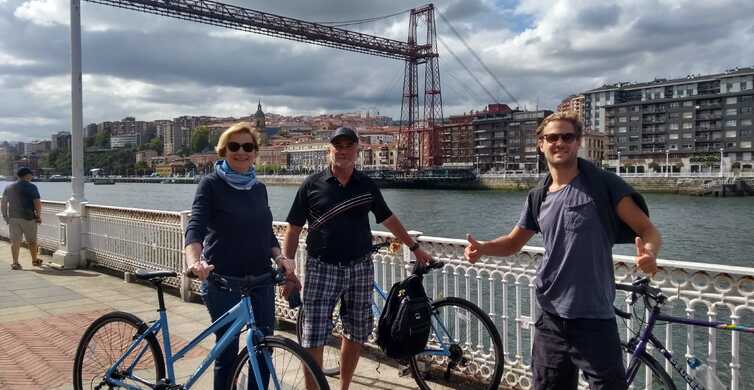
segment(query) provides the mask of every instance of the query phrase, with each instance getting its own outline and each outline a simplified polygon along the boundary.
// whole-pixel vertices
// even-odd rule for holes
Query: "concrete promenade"
[[[104,313],[114,310],[131,312],[146,321],[156,319],[156,291],[148,286],[124,282],[122,278],[91,270],[59,270],[45,266],[32,268],[27,249],[22,248],[20,262],[24,269],[19,271],[10,271],[11,257],[9,242],[0,241],[0,390],[49,389],[71,389],[73,359],[79,340],[89,323]],[[378,353],[370,353],[367,358],[361,358],[351,389],[389,389],[396,390],[417,388],[411,376],[399,377],[397,368]],[[183,345],[209,324],[209,316],[203,304],[182,302],[174,291],[165,295],[174,347]],[[209,337],[175,368],[179,382],[191,372],[214,343],[214,337]],[[291,324],[283,323],[275,334],[295,339]],[[211,389],[211,369],[193,389]],[[338,389],[340,385],[337,380],[332,380],[331,388]],[[41,256],[46,263],[50,257]],[[385,360],[381,365],[377,359]]]

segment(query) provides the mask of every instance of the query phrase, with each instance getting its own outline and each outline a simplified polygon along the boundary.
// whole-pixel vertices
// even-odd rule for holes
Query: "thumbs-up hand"
[[[478,260],[482,255],[482,248],[484,244],[474,239],[471,234],[467,234],[466,238],[469,243],[464,251],[464,255],[469,262],[473,264],[478,261]]]
[[[656,255],[651,250],[647,249],[642,238],[637,236],[635,239],[636,249],[636,263],[640,270],[649,275],[653,275],[657,272]]]

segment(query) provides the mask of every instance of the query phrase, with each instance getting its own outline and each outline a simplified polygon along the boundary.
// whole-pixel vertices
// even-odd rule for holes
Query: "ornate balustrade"
[[[421,245],[438,260],[446,262],[445,268],[425,276],[425,284],[428,294],[435,298],[458,296],[470,300],[487,312],[500,331],[503,339],[505,358],[504,385],[515,388],[530,389],[530,354],[537,309],[534,297],[534,280],[537,267],[542,258],[543,248],[525,246],[520,253],[509,257],[484,257],[473,266],[463,259],[465,240],[420,236]],[[85,205],[83,215],[83,231],[84,255],[88,263],[124,272],[132,272],[137,269],[168,269],[183,272],[183,230],[190,213]],[[735,267],[712,264],[659,260],[660,271],[653,277],[653,283],[670,297],[665,311],[676,315],[754,325],[754,268]],[[732,390],[744,389],[754,382],[754,336],[711,329],[661,325],[654,332],[681,362],[688,356],[696,355],[713,367]],[[404,246],[397,254],[382,251],[374,256],[376,280],[385,289],[406,276],[406,266],[411,254]],[[45,248],[54,250],[57,236],[55,214],[64,208],[61,202],[44,202],[40,241]],[[614,256],[616,281],[629,283],[633,277],[634,262],[632,257]],[[298,273],[305,280],[304,264],[306,231],[303,231],[297,254]],[[278,297],[277,314],[284,319],[295,320],[296,312],[288,308],[285,301]],[[175,278],[169,284],[182,288],[184,293],[197,291],[198,283],[184,283]],[[276,222],[273,228],[281,242],[286,224]],[[638,323],[621,324],[621,332],[628,336]],[[375,240],[385,240],[391,237],[388,233],[374,232]],[[0,221],[0,234],[7,237],[7,225]],[[621,305],[625,296],[618,296]]]

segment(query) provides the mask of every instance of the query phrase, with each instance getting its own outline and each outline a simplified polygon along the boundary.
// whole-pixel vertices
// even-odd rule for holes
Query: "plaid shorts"
[[[373,329],[372,296],[374,277],[374,267],[370,254],[348,266],[332,265],[311,257],[307,259],[303,292],[303,303],[304,317],[302,335],[302,346],[306,348],[318,347],[325,344],[327,336],[331,333],[333,328],[332,313],[340,298],[340,317],[344,330],[344,336],[350,340],[360,343],[366,343]]]

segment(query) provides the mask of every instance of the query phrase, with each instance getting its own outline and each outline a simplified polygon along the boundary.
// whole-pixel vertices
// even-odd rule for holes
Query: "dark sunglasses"
[[[549,143],[555,143],[559,140],[561,140],[565,143],[569,144],[576,140],[577,136],[575,133],[564,133],[560,134],[555,133],[551,134],[545,134],[538,137],[545,140]]]
[[[246,143],[240,144],[236,142],[229,142],[227,146],[228,149],[233,152],[237,152],[242,147],[245,152],[249,153],[257,149],[257,146],[253,143]]]

